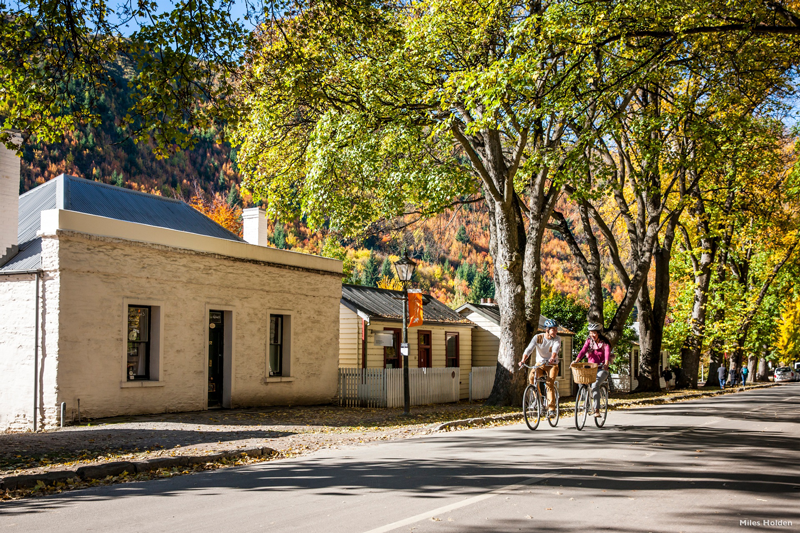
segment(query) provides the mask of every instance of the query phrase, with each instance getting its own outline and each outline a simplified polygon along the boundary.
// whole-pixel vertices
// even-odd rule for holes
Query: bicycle
[[[540,387],[546,384],[546,377],[543,375],[535,379],[535,384],[529,384],[525,389],[523,396],[523,412],[525,421],[530,430],[536,430],[542,417],[542,408],[546,403],[545,399],[546,395],[541,392]],[[560,416],[560,411],[559,407],[560,397],[558,390],[558,382],[554,381],[555,400],[556,404],[553,416],[547,416],[548,423],[553,427],[557,426]],[[534,370],[538,368],[553,365],[539,365],[531,366],[523,363],[523,366]]]
[[[591,400],[590,393],[590,386],[596,382],[597,371],[598,365],[594,363],[572,363],[570,367],[572,371],[574,380],[579,386],[576,396],[575,405],[575,421],[576,429],[580,431],[584,428],[590,405]],[[609,390],[608,382],[606,381],[600,387],[600,416],[595,418],[595,423],[598,428],[602,428],[606,422],[608,406]]]

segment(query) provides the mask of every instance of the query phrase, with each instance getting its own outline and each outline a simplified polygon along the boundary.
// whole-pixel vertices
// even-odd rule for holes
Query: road
[[[322,532],[327,533],[536,531],[715,532],[754,530],[800,531],[800,383],[683,403],[610,412],[606,428],[576,431],[571,418],[563,419],[556,429],[544,425],[532,433],[523,424],[438,434],[381,444],[327,451],[308,457],[146,482],[99,487],[47,497],[0,504],[0,531],[229,532]]]

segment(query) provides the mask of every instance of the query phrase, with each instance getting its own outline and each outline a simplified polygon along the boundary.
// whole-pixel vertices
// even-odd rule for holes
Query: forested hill
[[[97,96],[102,119],[99,127],[85,127],[73,134],[68,134],[57,144],[33,144],[26,147],[23,154],[20,193],[24,192],[63,173],[170,197],[189,199],[198,189],[210,196],[217,194],[226,197],[239,181],[230,147],[217,145],[210,134],[204,137],[192,151],[178,153],[167,159],[159,160],[154,156],[150,145],[136,144],[128,138],[120,125],[124,110],[130,107],[131,92],[128,88],[129,71],[123,64],[118,64],[115,73],[116,86]]]
[[[202,139],[193,150],[178,153],[167,159],[157,160],[149,144],[136,144],[125,136],[120,120],[131,99],[125,67],[118,66],[115,86],[98,97],[103,120],[98,127],[85,127],[56,144],[34,144],[26,147],[23,154],[20,193],[25,192],[63,173],[141,191],[185,200],[234,232],[240,232],[240,210],[242,201],[238,190],[240,179],[236,170],[235,153],[229,146],[215,144],[212,134]],[[378,284],[386,273],[390,279],[393,274],[386,259],[407,250],[419,261],[418,277],[419,285],[444,302],[454,306],[492,295],[491,278],[493,266],[488,253],[488,217],[481,203],[467,205],[411,226],[401,235],[377,235],[361,241],[334,243],[335,250],[324,250],[325,242],[321,235],[310,233],[303,223],[270,225],[271,244],[276,247],[317,254],[334,255],[344,259],[349,283]],[[545,283],[560,292],[585,299],[586,286],[582,272],[570,257],[566,243],[549,232],[542,249]],[[609,295],[617,296],[613,283],[609,281]]]

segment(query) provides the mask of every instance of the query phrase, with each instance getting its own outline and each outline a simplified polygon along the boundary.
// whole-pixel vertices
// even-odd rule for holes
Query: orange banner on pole
[[[412,327],[421,326],[423,323],[423,307],[422,294],[409,292],[408,295],[408,306],[409,318],[408,327]]]

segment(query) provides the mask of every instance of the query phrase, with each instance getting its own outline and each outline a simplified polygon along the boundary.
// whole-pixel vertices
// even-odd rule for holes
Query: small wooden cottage
[[[500,331],[500,315],[498,306],[493,303],[472,304],[468,303],[458,308],[457,312],[477,326],[472,334],[472,348],[474,375],[473,381],[481,380],[489,385],[489,392],[494,379],[494,369],[496,368],[499,349]],[[572,395],[574,383],[569,368],[572,357],[572,349],[574,333],[560,326],[559,334],[562,340],[561,353],[558,377],[559,391],[562,396]],[[478,392],[479,386],[473,386],[473,400],[482,397],[488,397],[485,384]],[[539,331],[544,332],[544,321],[548,318],[541,315],[539,323]],[[477,377],[482,373],[491,374],[491,377]]]
[[[390,370],[402,368],[402,359],[399,349],[402,339],[402,292],[354,285],[343,285],[340,312],[339,369],[383,369]],[[472,365],[472,336],[474,324],[434,298],[425,295],[423,309],[423,326],[408,329],[409,359],[410,369],[429,369],[452,368],[457,371],[448,374],[458,379],[458,396],[462,399],[469,399],[469,376]]]

